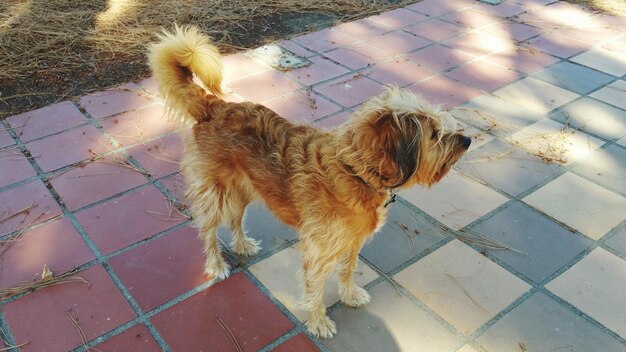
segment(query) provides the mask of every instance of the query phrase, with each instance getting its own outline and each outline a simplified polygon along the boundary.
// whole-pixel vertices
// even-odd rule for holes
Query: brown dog
[[[299,231],[305,291],[302,303],[308,314],[308,331],[316,336],[329,337],[336,333],[335,323],[328,318],[322,300],[323,287],[329,274],[338,266],[341,301],[356,308],[370,301],[368,293],[353,283],[352,279],[361,246],[386,222],[387,210],[386,205],[397,188],[418,185],[431,186],[440,180],[469,147],[471,139],[456,132],[454,121],[449,115],[409,92],[389,87],[379,96],[367,102],[342,126],[331,131],[323,131],[310,126],[292,124],[264,106],[248,102],[232,104],[221,99],[222,70],[219,53],[208,38],[193,27],[175,29],[173,33],[164,32],[159,42],[149,48],[149,63],[167,107],[175,116],[193,124],[193,136],[186,139],[182,170],[186,183],[194,222],[205,245],[207,275],[220,280],[228,276],[229,268],[220,253],[216,230],[221,223],[228,223],[233,235],[232,251],[244,255],[254,255],[259,249],[259,243],[245,235],[242,225],[244,210],[251,201],[261,198],[276,216]],[[192,82],[194,73],[205,86],[206,90]]]

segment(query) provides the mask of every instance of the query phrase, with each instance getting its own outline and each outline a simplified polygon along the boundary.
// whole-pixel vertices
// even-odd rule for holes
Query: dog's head
[[[343,161],[362,179],[377,188],[388,188],[409,187],[415,184],[421,184],[429,187],[441,180],[469,147],[471,139],[457,132],[456,122],[450,115],[410,92],[389,86],[381,95],[366,102],[356,114],[339,130],[346,147],[341,153]]]

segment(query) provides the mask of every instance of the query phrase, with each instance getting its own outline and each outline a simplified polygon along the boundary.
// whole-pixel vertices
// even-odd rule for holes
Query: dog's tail
[[[222,66],[218,49],[212,44],[210,38],[202,33],[195,27],[190,26],[184,27],[176,26],[173,32],[164,31],[159,37],[159,41],[149,46],[148,60],[153,76],[157,82],[159,91],[163,98],[169,111],[176,117],[188,122],[199,122],[207,118],[206,107],[206,91],[193,82],[193,73],[198,78],[209,92],[215,96],[221,97],[222,71]]]

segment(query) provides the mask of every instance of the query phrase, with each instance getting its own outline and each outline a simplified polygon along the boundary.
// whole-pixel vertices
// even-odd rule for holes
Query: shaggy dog
[[[204,244],[206,274],[215,279],[223,279],[229,275],[229,267],[221,256],[216,230],[221,223],[229,225],[233,235],[232,250],[240,255],[254,255],[259,249],[259,242],[247,237],[242,227],[242,220],[246,206],[255,199],[262,199],[275,216],[299,231],[303,265],[304,295],[301,304],[308,312],[307,328],[314,336],[329,337],[336,333],[335,323],[327,317],[322,298],[325,281],[336,266],[339,277],[339,294],[344,304],[357,308],[371,299],[365,290],[355,285],[352,279],[361,247],[386,221],[388,204],[398,188],[407,188],[417,184],[429,187],[441,180],[470,145],[471,139],[456,132],[454,119],[410,92],[389,86],[380,96],[368,100],[345,124],[331,131],[324,131],[308,125],[294,125],[265,106],[249,102],[233,103],[222,100],[222,67],[218,50],[211,43],[210,39],[193,27],[177,28],[172,32],[163,32],[158,42],[149,47],[149,63],[169,112],[192,125],[192,136],[186,138],[184,155],[181,166],[194,223]],[[194,74],[205,87],[193,83]]]

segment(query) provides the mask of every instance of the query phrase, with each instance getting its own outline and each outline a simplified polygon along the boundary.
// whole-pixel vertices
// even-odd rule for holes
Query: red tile
[[[160,348],[146,327],[142,324],[139,324],[124,331],[119,334],[112,337],[104,342],[97,345],[92,348],[94,351],[115,352],[149,352],[160,351]]]
[[[8,185],[37,175],[30,163],[18,148],[11,148],[0,152],[0,188]]]
[[[185,202],[185,196],[184,196],[186,188],[183,178],[179,173],[166,177],[160,180],[165,188],[175,197],[178,201]]]
[[[183,150],[183,144],[181,137],[177,132],[151,141],[140,144],[128,150],[129,154],[138,161],[143,168],[150,173],[151,176],[156,179],[169,175],[178,171],[180,167],[179,163],[182,158]]]
[[[525,46],[545,52],[549,54],[563,58],[567,58],[579,53],[590,48],[589,44],[564,36],[554,33],[546,33],[530,40],[528,42]]]
[[[173,351],[201,351],[205,350],[226,351],[236,351],[234,345],[226,331],[218,323],[217,318],[230,330],[244,351],[256,351],[292,329],[293,325],[277,307],[242,273],[238,273],[179,303],[154,316],[151,320]]]
[[[96,161],[73,169],[62,174],[51,178],[51,184],[58,193],[65,204],[70,210],[74,210],[146,183],[147,181],[143,174],[123,166],[108,163],[105,161]],[[111,158],[117,157],[120,160],[125,160],[123,156],[115,155]]]
[[[457,35],[464,33],[467,30],[464,28],[439,19],[432,19],[406,28],[405,30],[425,38],[435,41],[441,41],[449,39]]]
[[[483,56],[495,52],[506,50],[510,50],[513,46],[511,42],[497,37],[477,32],[471,32],[452,39],[447,41],[446,40],[446,45],[456,50],[461,51],[476,57]]]
[[[446,21],[471,28],[479,28],[498,22],[502,20],[501,18],[472,9],[467,9],[452,13],[451,13],[439,18]]]
[[[367,43],[374,47],[376,47],[386,51],[390,54],[393,55],[403,54],[422,48],[431,43],[430,41],[413,34],[402,31],[395,31],[371,38]]]
[[[341,24],[332,28],[333,30],[346,35],[360,41],[365,40],[384,33],[389,31],[392,29],[385,25],[370,18],[366,18],[358,20]]]
[[[380,15],[370,17],[370,19],[383,24],[390,29],[398,29],[406,26],[412,24],[427,20],[428,16],[418,13],[401,8],[381,13]]]
[[[350,50],[355,52],[367,58],[368,58],[369,63],[375,63],[393,58],[395,55],[388,51],[374,46],[367,42],[363,42],[349,47]]]
[[[350,107],[361,103],[374,96],[378,95],[382,90],[381,85],[369,79],[357,74],[357,75],[346,77],[320,85],[313,89],[327,97],[332,97],[333,100],[341,104],[345,107]]]
[[[405,8],[412,10],[420,12],[426,14],[430,16],[439,16],[468,7],[475,4],[467,1],[457,0],[450,0],[443,2],[440,0],[424,0],[408,6]]]
[[[155,95],[159,95],[158,90],[158,85],[156,81],[153,77],[149,77],[139,82],[139,84],[142,88]]]
[[[5,216],[15,213],[28,207],[34,203],[36,206],[27,213],[18,215],[4,221],[0,225],[0,234],[2,235],[28,226],[37,224],[43,221],[54,217],[61,214],[61,209],[51,195],[44,185],[39,179],[31,182],[0,192],[0,216]]]
[[[61,352],[70,350],[82,344],[79,332],[67,316],[68,312],[73,312],[87,339],[91,340],[136,317],[133,311],[119,290],[102,267],[98,265],[75,274],[88,281],[90,285],[82,283],[71,283],[42,289],[24,296],[3,306],[3,310],[13,335],[18,343],[29,341],[20,349],[24,352],[32,351]]]
[[[105,136],[92,125],[85,125],[28,143],[26,146],[30,151],[35,160],[44,172],[52,171],[60,168],[107,152],[114,149]]]
[[[336,77],[349,72],[349,70],[332,62],[332,61],[320,56],[309,59],[313,63],[309,66],[300,68],[286,72],[286,75],[307,86],[308,86]]]
[[[163,106],[157,104],[146,108],[137,110],[101,120],[100,122],[107,131],[124,146],[128,146],[146,141],[146,140],[172,131],[179,126],[169,119],[165,111]]]
[[[204,266],[205,256],[202,250],[204,246],[198,236],[198,230],[188,226],[176,230],[118,255],[109,260],[110,264],[143,310],[148,311],[210,280],[204,273]]]
[[[293,92],[299,89],[300,85],[296,82],[288,78],[280,72],[272,70],[246,77],[230,83],[229,88],[235,93],[242,97],[246,100],[258,103],[286,94]]]
[[[438,44],[436,44],[420,50],[406,55],[409,59],[418,64],[425,67],[438,72],[446,70],[470,60],[472,57],[466,54]]]
[[[320,128],[328,130],[339,126],[345,122],[349,119],[353,112],[349,110],[315,121],[314,125],[318,126]]]
[[[22,114],[9,117],[7,119],[22,141],[25,142],[64,130],[88,122],[83,115],[71,102],[63,102],[55,104],[39,109],[27,112]]]
[[[187,220],[173,209],[171,211],[164,195],[152,185],[124,195],[80,212],[76,216],[79,222],[96,245],[104,254],[108,254],[156,234],[183,222]]]
[[[622,32],[603,26],[592,27],[590,26],[583,28],[561,28],[557,29],[554,33],[575,39],[591,45],[596,45],[616,38],[622,35]]]
[[[286,40],[279,43],[277,44],[279,45],[283,48],[293,53],[298,56],[306,58],[313,56],[317,55],[316,54],[305,48],[300,44],[299,44],[293,40]]]
[[[508,41],[523,41],[540,34],[544,31],[535,27],[529,26],[525,24],[510,22],[506,22],[504,23],[499,23],[488,26],[480,30],[480,32],[498,37],[504,39]]]
[[[343,46],[349,45],[355,42],[355,39],[351,37],[330,28],[293,38],[293,40],[316,52],[324,52]]]
[[[316,94],[312,90],[298,91],[292,94],[283,96],[273,100],[263,103],[268,107],[283,117],[295,123],[307,123],[325,116],[340,110],[341,108]]]
[[[520,78],[519,74],[511,69],[507,69],[497,65],[481,60],[479,60],[456,68],[445,74],[448,76],[474,87],[487,91],[493,91]]]
[[[302,352],[308,352],[321,351],[305,334],[301,333],[285,342],[273,349],[273,352],[295,352],[293,351]]]
[[[367,76],[383,84],[393,84],[401,87],[419,81],[435,74],[434,72],[424,68],[407,58],[401,58],[389,61],[372,67],[372,72]]]
[[[224,82],[229,82],[269,70],[269,68],[260,64],[256,61],[242,53],[227,56],[222,59],[223,67],[223,72]]]
[[[15,144],[12,138],[9,134],[4,128],[0,128],[0,148],[8,146],[13,145]]]
[[[325,53],[324,56],[329,58],[349,68],[354,70],[362,68],[374,63],[375,61],[367,56],[360,53],[349,48],[338,48],[338,49],[331,51]]]
[[[497,16],[506,18],[518,15],[526,11],[528,9],[518,3],[511,1],[505,1],[507,2],[502,2],[496,5],[486,4],[479,4],[473,7],[473,9],[487,13]]]
[[[128,84],[118,88],[114,88],[100,92],[94,93],[81,98],[80,103],[93,118],[101,118],[147,106],[155,103],[155,101],[142,93],[142,88],[134,84]]]
[[[435,76],[419,83],[406,87],[410,90],[423,96],[433,104],[441,104],[448,108],[452,108],[472,99],[482,94],[482,92],[476,89],[459,82],[455,81],[443,76]]]
[[[543,53],[521,48],[519,48],[513,51],[504,51],[490,55],[484,58],[484,60],[494,63],[504,67],[509,68],[528,74],[533,74],[559,61],[559,59]]]
[[[5,288],[22,283],[41,279],[42,269],[46,264],[54,274],[60,274],[93,260],[94,256],[66,217],[46,224],[33,230],[26,231],[2,255],[2,264],[0,272],[0,288]]]

